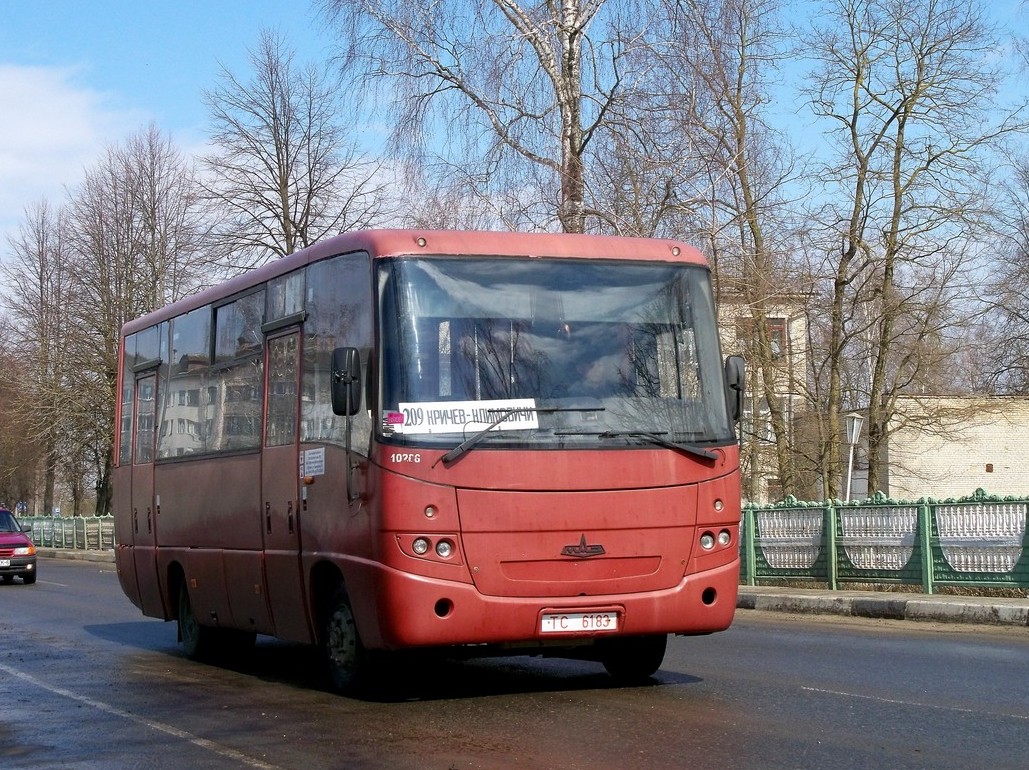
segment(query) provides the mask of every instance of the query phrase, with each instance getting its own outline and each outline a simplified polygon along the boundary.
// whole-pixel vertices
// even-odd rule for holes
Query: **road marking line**
[[[981,714],[986,713],[992,716],[1029,721],[1029,715],[990,712],[955,706],[944,706],[935,704],[895,699],[812,687],[801,687],[805,691],[835,695],[859,699],[874,701],[896,705],[913,706],[944,711],[972,714]]]
[[[1,663],[0,671],[34,685],[51,693],[65,697],[96,709],[177,738],[183,739],[196,746],[250,767],[262,770],[280,770],[278,766],[264,762],[233,749],[195,735],[166,723],[141,717],[108,704],[63,688],[51,685],[31,675]]]

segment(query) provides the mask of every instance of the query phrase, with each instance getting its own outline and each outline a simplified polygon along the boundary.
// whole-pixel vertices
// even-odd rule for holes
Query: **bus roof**
[[[696,249],[683,241],[586,234],[384,229],[356,231],[325,239],[317,243],[126,323],[121,331],[124,336],[189,311],[234,295],[310,263],[345,253],[368,252],[374,258],[421,255],[483,256],[588,259],[671,262],[706,265],[706,258]]]

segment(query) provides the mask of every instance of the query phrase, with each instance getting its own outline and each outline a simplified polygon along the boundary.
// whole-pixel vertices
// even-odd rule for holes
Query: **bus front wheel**
[[[602,663],[609,674],[616,679],[627,682],[640,682],[648,679],[656,673],[662,664],[666,649],[667,635],[655,635],[653,636],[629,637],[605,640],[600,657]]]
[[[355,690],[363,684],[367,676],[368,662],[368,654],[361,643],[352,609],[345,591],[341,587],[333,596],[328,606],[323,633],[323,646],[328,673],[329,683],[334,690],[341,693]]]

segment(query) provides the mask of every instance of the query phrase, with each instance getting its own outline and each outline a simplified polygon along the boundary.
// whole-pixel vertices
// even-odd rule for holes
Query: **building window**
[[[773,361],[784,361],[789,353],[788,323],[786,318],[772,317],[766,319],[766,327]],[[739,348],[745,356],[750,357],[757,348],[757,335],[754,318],[748,316],[737,319],[736,326],[736,337]]]
[[[772,358],[776,360],[784,358],[788,352],[787,322],[785,318],[769,318],[767,322]]]

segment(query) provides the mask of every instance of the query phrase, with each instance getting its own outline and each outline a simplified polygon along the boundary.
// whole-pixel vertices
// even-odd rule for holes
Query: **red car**
[[[36,549],[27,534],[28,528],[23,528],[12,513],[8,510],[0,508],[0,579],[5,583],[11,583],[16,576],[21,577],[26,584],[36,583]]]

